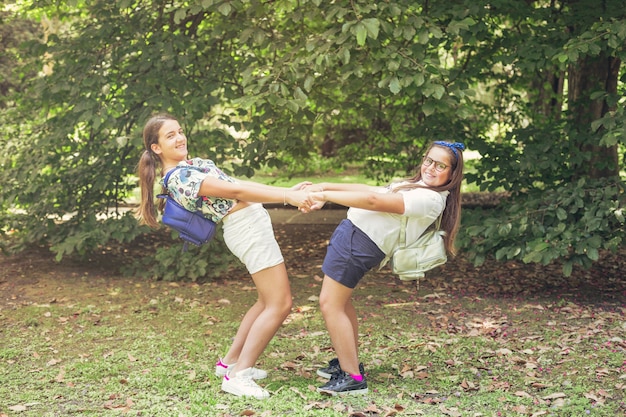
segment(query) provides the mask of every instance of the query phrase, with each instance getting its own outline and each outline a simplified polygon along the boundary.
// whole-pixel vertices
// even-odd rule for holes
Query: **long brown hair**
[[[145,148],[139,160],[137,171],[141,192],[141,197],[140,204],[135,213],[141,224],[145,224],[153,228],[158,227],[157,214],[157,208],[155,205],[154,185],[157,174],[157,168],[161,167],[161,161],[158,155],[153,152],[151,146],[158,143],[159,132],[164,122],[170,120],[178,120],[167,114],[159,114],[150,118],[146,123],[143,130],[143,140]],[[162,211],[164,204],[164,200],[159,200],[158,209]]]
[[[446,250],[453,257],[456,253],[456,249],[454,243],[460,225],[461,211],[461,186],[463,178],[464,162],[463,155],[460,149],[454,152],[452,148],[448,146],[433,143],[426,149],[425,156],[435,146],[445,150],[449,153],[452,163],[451,168],[452,170],[449,182],[439,187],[426,187],[435,191],[449,191],[441,222],[441,229],[446,232],[444,239]],[[397,188],[393,191],[403,189],[424,188],[424,186],[416,184],[408,184]],[[421,169],[418,169],[416,175],[406,181],[417,183],[421,179]]]

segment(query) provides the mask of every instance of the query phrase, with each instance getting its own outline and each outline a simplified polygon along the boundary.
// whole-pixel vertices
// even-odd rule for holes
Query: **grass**
[[[255,294],[243,272],[233,272],[233,280],[201,284],[128,281],[121,278],[63,273],[49,279],[40,278],[26,293],[20,292],[0,310],[1,335],[0,358],[0,416],[243,416],[389,416],[393,415],[456,416],[587,416],[613,416],[623,413],[626,366],[624,362],[624,310],[598,311],[594,306],[540,297],[510,299],[424,285],[418,294],[411,285],[396,282],[386,273],[372,273],[357,291],[355,299],[361,313],[361,358],[365,362],[371,392],[365,396],[334,398],[321,396],[314,389],[323,382],[314,372],[331,357],[330,344],[316,304],[319,282],[296,277],[293,281],[294,311],[271,343],[258,365],[271,373],[261,384],[273,394],[268,401],[241,399],[220,392],[220,381],[213,374],[215,360],[226,350],[237,323]]]

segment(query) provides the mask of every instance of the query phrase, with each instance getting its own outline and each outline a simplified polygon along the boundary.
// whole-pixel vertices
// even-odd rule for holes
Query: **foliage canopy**
[[[166,111],[180,117],[191,140],[191,153],[223,163],[233,161],[232,174],[247,177],[263,166],[282,167],[288,162],[321,154],[342,161],[360,161],[378,179],[413,172],[430,140],[459,140],[482,155],[466,178],[486,191],[507,191],[511,200],[490,213],[465,212],[465,233],[459,242],[478,264],[487,256],[545,263],[558,259],[564,261],[564,272],[599,259],[599,250],[619,248],[624,238],[624,185],[619,175],[626,138],[624,106],[626,11],[621,0],[512,1],[508,0],[355,1],[155,0],[42,0],[34,3],[14,1],[2,9],[2,27],[21,26],[21,36],[2,40],[18,65],[2,62],[2,141],[0,206],[4,233],[12,231],[22,244],[48,243],[60,258],[70,253],[86,254],[111,241],[129,242],[145,231],[121,207],[136,186],[133,175],[141,147],[141,125],[152,113]]]

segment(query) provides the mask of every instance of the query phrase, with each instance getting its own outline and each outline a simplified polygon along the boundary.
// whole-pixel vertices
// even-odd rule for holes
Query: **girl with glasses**
[[[347,218],[340,223],[331,237],[322,267],[324,276],[320,297],[320,307],[336,356],[326,367],[318,370],[317,374],[330,380],[317,390],[329,395],[360,394],[368,392],[364,368],[358,357],[358,324],[356,311],[351,299],[355,287],[367,272],[380,264],[387,254],[392,253],[398,244],[402,217],[407,216],[406,241],[413,242],[442,214],[441,229],[447,233],[444,239],[446,250],[452,257],[455,253],[453,243],[459,227],[461,206],[460,188],[463,177],[463,144],[438,141],[431,144],[427,150],[419,170],[413,178],[381,188],[362,184],[345,184],[323,183],[309,186],[307,190],[314,191],[309,196],[310,209],[320,209],[326,201],[349,207]]]

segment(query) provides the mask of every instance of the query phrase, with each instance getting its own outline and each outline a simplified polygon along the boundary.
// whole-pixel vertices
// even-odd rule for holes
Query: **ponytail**
[[[155,228],[158,226],[155,203],[154,205],[154,183],[156,175],[156,165],[149,151],[145,150],[142,154],[138,166],[137,174],[139,178],[139,182],[141,194],[140,204],[135,213],[140,223]]]
[[[137,171],[141,193],[141,200],[135,214],[141,224],[154,228],[158,227],[157,214],[157,209],[162,212],[164,205],[164,200],[159,201],[158,208],[155,204],[154,185],[156,178],[157,168],[161,166],[161,161],[157,154],[153,152],[151,146],[158,143],[158,133],[164,121],[169,120],[175,120],[172,116],[166,115],[158,115],[151,118],[146,124],[143,131],[143,138],[145,149],[140,158],[138,165]]]

